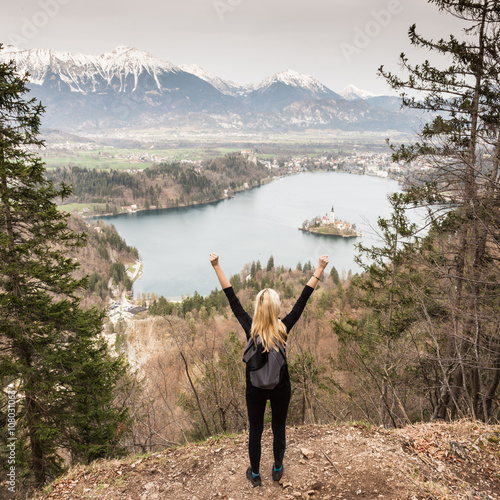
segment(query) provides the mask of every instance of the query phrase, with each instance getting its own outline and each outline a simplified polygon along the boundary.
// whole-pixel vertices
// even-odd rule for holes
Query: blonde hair
[[[278,350],[278,341],[284,347],[287,337],[287,331],[285,326],[279,318],[281,307],[279,295],[275,290],[267,288],[262,290],[257,294],[255,302],[255,308],[251,331],[251,335],[255,343],[257,342],[257,333],[260,337],[264,348],[264,352],[268,352],[272,348]]]

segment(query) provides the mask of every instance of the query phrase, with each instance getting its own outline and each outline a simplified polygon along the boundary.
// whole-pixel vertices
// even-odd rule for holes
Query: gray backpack
[[[257,344],[256,346],[251,336],[249,340],[243,355],[243,360],[247,365],[249,372],[250,381],[253,387],[270,390],[275,388],[280,381],[282,369],[286,364],[286,354],[281,343],[278,350],[271,348],[269,352],[265,352],[259,335],[257,335]]]

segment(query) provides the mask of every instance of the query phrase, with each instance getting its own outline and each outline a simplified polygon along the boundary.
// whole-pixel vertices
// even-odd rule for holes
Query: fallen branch
[[[334,463],[325,452],[321,449],[321,451],[325,457],[334,468],[339,475],[343,478],[343,476],[338,469]]]

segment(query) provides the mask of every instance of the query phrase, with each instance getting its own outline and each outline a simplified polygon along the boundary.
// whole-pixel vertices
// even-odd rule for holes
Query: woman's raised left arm
[[[307,283],[307,285],[314,289],[319,281],[324,270],[328,264],[329,263],[328,256],[324,255],[319,258],[319,263],[317,268]]]

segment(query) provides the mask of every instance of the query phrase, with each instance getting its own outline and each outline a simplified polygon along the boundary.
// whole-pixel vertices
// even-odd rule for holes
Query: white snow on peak
[[[60,52],[47,49],[22,49],[9,44],[0,53],[0,61],[8,62],[13,59],[19,72],[23,73],[29,70],[31,82],[40,85],[44,83],[48,72],[58,74],[64,82],[68,84],[71,90],[75,92],[85,92],[82,88],[82,82],[93,82],[94,90],[100,85],[96,78],[101,78],[109,83],[117,75],[121,83],[119,90],[124,90],[125,80],[126,75],[132,73],[135,78],[135,89],[137,85],[139,75],[145,71],[152,75],[161,89],[161,86],[158,81],[158,73],[179,71],[179,68],[168,62],[157,59],[148,53],[131,47],[119,46],[112,51],[97,56],[66,52]]]
[[[198,77],[204,79],[205,81],[209,81],[213,79],[218,79],[218,77],[207,71],[199,65],[193,65],[195,64],[191,65],[182,65],[178,66],[184,71],[193,74]]]
[[[234,96],[247,90],[247,86],[240,85],[231,81],[226,81],[202,68],[200,65],[181,65],[180,68],[184,71],[192,74],[209,83],[222,93],[228,95]]]
[[[132,51],[143,52],[132,47],[124,45],[119,45],[112,51],[111,52],[113,53],[120,54]]]
[[[147,72],[154,80],[159,90],[163,91],[160,76],[166,73],[184,71],[206,81],[224,94],[243,97],[254,91],[265,91],[274,84],[279,83],[305,90],[318,97],[323,97],[332,91],[310,75],[305,75],[289,69],[271,76],[258,84],[242,85],[223,80],[199,66],[176,66],[169,62],[156,58],[148,52],[132,47],[121,45],[108,52],[98,55],[88,55],[44,49],[23,49],[7,44],[0,53],[0,62],[6,62],[13,59],[19,72],[23,73],[29,70],[31,82],[40,85],[48,82],[48,78],[56,75],[74,92],[88,92],[101,91],[111,84],[115,91],[122,92],[137,89],[142,75]]]
[[[257,89],[263,89],[268,87],[275,83],[280,82],[290,86],[294,86],[308,89],[314,92],[329,92],[329,89],[311,76],[298,73],[298,72],[289,69],[287,70],[276,74],[262,81],[257,87]]]
[[[132,66],[136,67],[141,66],[150,70],[159,69],[166,71],[177,71],[179,68],[168,62],[156,58],[149,53],[132,47],[124,46],[118,46],[113,51],[102,54],[97,59],[101,61],[103,65],[111,65]]]
[[[350,84],[342,90],[340,94],[344,99],[349,100],[362,99],[366,99],[379,96],[381,94],[375,94],[369,91],[361,89],[352,84]]]
[[[179,71],[179,68],[168,62],[155,58],[149,53],[135,48],[124,46],[119,46],[112,51],[98,56],[99,61],[104,73],[103,76],[110,82],[114,77],[118,76],[120,83],[119,91],[124,91],[126,88],[126,77],[131,73],[134,77],[134,84],[131,90],[135,91],[139,84],[139,76],[145,71],[151,75],[154,79],[157,87],[161,91],[162,87],[158,77],[159,73]]]
[[[48,72],[68,74],[75,68],[80,72],[83,70],[90,72],[95,71],[95,57],[67,52],[59,52],[48,49],[23,49],[8,44],[0,54],[0,61],[7,61],[14,60],[17,68],[21,74],[29,70],[31,83],[42,85]],[[72,90],[78,90],[73,87]]]

